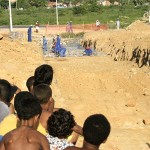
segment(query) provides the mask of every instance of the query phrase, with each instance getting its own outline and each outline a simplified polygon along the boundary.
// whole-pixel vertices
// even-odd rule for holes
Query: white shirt
[[[100,24],[99,20],[96,20],[96,26],[99,26]]]
[[[4,102],[0,101],[0,123],[9,113],[9,108],[8,107]]]
[[[46,136],[49,142],[50,146],[50,150],[62,150],[70,146],[74,146],[75,145],[69,142],[65,139],[59,139],[58,137],[54,137],[48,134]]]

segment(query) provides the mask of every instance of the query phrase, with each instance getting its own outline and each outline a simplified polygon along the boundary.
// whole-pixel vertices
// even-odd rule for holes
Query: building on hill
[[[106,6],[110,6],[111,5],[110,1],[106,0],[101,0],[96,3],[99,5]]]
[[[57,3],[57,7],[60,8],[67,8],[68,7],[67,4],[63,3]],[[56,6],[56,2],[48,2],[48,8],[55,8]]]

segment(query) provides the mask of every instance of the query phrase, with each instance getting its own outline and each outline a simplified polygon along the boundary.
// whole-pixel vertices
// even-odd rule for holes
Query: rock
[[[136,103],[135,100],[129,100],[126,104],[125,106],[130,107],[135,107]]]
[[[150,125],[150,118],[147,118],[143,120],[143,123],[146,125]]]
[[[0,33],[0,40],[4,39],[3,38],[3,37]]]

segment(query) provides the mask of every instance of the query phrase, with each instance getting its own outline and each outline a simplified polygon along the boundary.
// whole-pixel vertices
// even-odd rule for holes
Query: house
[[[102,5],[105,6],[110,6],[112,4],[107,0],[106,0],[102,2]]]
[[[107,0],[101,0],[97,1],[97,4],[100,5],[106,6],[110,6],[112,4]]]
[[[51,8],[56,7],[56,2],[48,2],[48,8]],[[61,3],[57,3],[57,7],[60,8],[67,8],[67,4]]]
[[[119,2],[115,1],[114,0],[114,5],[117,6],[121,5]]]

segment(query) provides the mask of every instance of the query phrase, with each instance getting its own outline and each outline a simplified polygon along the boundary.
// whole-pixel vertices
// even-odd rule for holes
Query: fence
[[[72,29],[75,31],[76,30],[81,30],[81,32],[92,31],[102,30],[106,30],[110,27],[106,24],[102,24],[98,27],[97,28],[95,24],[81,24],[79,25],[72,25]],[[46,28],[46,34],[49,34],[49,30],[53,30],[52,29],[59,31],[57,32],[62,31],[66,31],[67,26],[65,25],[57,25],[59,26],[55,25],[48,25],[47,23]]]

